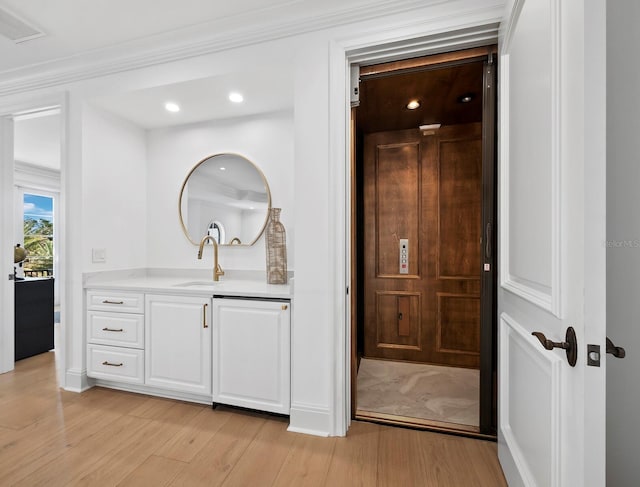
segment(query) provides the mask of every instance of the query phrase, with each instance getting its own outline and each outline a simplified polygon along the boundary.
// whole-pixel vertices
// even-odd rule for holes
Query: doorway
[[[0,368],[2,372],[12,370],[16,361],[24,359],[28,362],[33,355],[50,352],[50,360],[56,362],[56,382],[58,386],[65,386],[65,333],[60,324],[65,315],[64,271],[65,267],[64,232],[64,200],[62,190],[62,178],[65,149],[65,135],[64,100],[59,97],[51,97],[50,103],[37,103],[10,107],[2,117],[2,185],[7,201],[2,213],[2,236],[3,246],[27,248],[26,255],[15,253],[10,278],[3,287],[3,339],[1,343],[3,361]]]
[[[496,436],[495,345],[495,93],[495,45],[359,68],[359,99],[352,111],[352,202],[351,255],[352,360],[351,409],[355,418],[479,436]]]

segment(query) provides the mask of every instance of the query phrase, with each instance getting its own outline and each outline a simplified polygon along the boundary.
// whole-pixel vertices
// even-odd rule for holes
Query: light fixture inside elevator
[[[414,110],[420,107],[421,106],[421,102],[415,98],[407,103],[406,108],[410,110]]]

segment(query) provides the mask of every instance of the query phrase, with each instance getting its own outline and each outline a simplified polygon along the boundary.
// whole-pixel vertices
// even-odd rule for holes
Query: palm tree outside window
[[[40,277],[53,276],[54,260],[54,230],[53,207],[53,198],[48,196],[33,194],[24,192],[24,247],[28,253],[27,261],[23,265],[25,277]]]

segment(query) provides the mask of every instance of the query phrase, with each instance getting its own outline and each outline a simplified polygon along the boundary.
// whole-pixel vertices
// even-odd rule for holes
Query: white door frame
[[[330,349],[334,354],[331,358],[331,382],[330,396],[331,416],[330,435],[344,436],[351,422],[351,343],[350,298],[345,292],[351,284],[351,267],[350,216],[351,212],[350,135],[350,65],[355,63],[370,64],[498,43],[498,24],[503,12],[503,6],[484,7],[479,10],[476,4],[476,9],[443,18],[414,18],[410,25],[401,26],[396,30],[360,36],[339,42],[332,42],[330,46],[330,71],[329,116],[331,121],[329,147],[330,160],[329,171],[330,190],[329,197],[329,213],[332,217],[334,235],[333,244],[329,249],[329,260],[334,263],[330,294],[333,305],[331,322],[335,324],[330,330]]]
[[[66,226],[64,221],[66,204],[63,190],[66,173],[66,163],[68,150],[67,137],[68,132],[67,127],[68,101],[66,93],[56,93],[48,95],[27,97],[0,105],[0,167],[0,187],[3,191],[2,200],[8,209],[14,206],[14,190],[13,117],[59,107],[60,111],[61,161],[61,192],[59,200],[59,218],[61,226],[65,230],[58,235],[59,253],[59,267],[62,271],[59,284],[62,321],[68,309],[65,288],[69,247],[65,244]],[[0,313],[0,374],[14,369],[15,360],[14,339],[14,326],[13,281],[9,281],[6,276],[13,271],[13,263],[9,266],[3,260],[0,266],[3,270],[0,280],[0,303],[2,307]],[[11,210],[10,221],[4,221],[4,211],[0,218],[0,253],[10,256],[14,238],[14,212]],[[65,327],[60,328],[60,350],[56,350],[58,363],[66,370],[66,354],[68,335],[65,331]],[[59,375],[60,386],[64,387],[65,373]]]

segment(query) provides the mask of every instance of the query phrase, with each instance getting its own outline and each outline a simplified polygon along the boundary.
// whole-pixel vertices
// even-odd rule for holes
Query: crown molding
[[[237,48],[345,25],[350,23],[370,20],[395,14],[451,2],[451,0],[434,0],[427,2],[423,0],[380,0],[371,4],[347,8],[310,17],[296,13],[297,17],[267,22],[249,14],[237,17],[225,25],[214,23],[199,26],[196,33],[193,28],[183,29],[84,53],[43,63],[34,64],[21,68],[0,72],[0,96],[6,96],[99,77]]]
[[[14,183],[16,186],[43,190],[48,191],[60,191],[61,179],[61,170],[50,168],[16,160],[14,164]]]

